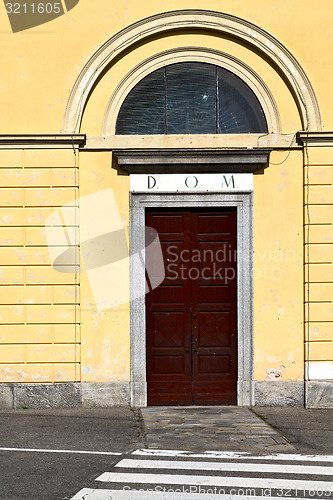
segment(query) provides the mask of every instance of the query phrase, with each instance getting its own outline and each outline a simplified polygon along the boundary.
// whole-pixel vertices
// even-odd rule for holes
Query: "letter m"
[[[234,175],[229,176],[229,178],[228,180],[226,175],[223,175],[222,184],[222,188],[224,187],[228,188],[230,187],[235,188],[235,186]]]

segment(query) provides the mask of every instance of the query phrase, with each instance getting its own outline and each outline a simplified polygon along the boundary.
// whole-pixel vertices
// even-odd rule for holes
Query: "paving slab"
[[[291,452],[295,450],[290,442],[277,431],[253,413],[249,408],[215,406],[167,407],[159,406],[142,408],[141,412],[143,417],[146,441],[148,448],[156,448],[196,451],[215,450],[237,450],[248,451],[254,453]]]

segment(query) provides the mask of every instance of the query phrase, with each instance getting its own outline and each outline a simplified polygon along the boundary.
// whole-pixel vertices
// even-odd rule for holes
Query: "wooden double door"
[[[211,210],[170,210],[150,210],[146,212],[146,226],[155,229],[158,233],[164,260],[165,278],[158,287],[153,286],[161,281],[161,267],[155,259],[159,252],[154,244],[146,246],[146,277],[150,290],[146,297],[147,353],[147,385],[149,405],[182,405],[237,404],[237,258],[236,211],[231,209]]]

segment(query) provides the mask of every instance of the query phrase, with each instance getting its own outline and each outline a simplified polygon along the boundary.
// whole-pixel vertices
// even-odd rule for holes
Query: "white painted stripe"
[[[235,500],[235,495],[218,494],[202,493],[190,493],[171,491],[173,492],[143,491],[120,490],[98,489],[94,489],[84,488],[74,496],[71,500],[144,500],[206,500],[216,500],[217,498],[225,500]],[[241,495],[241,500],[263,500],[263,496],[252,496]],[[313,500],[313,497],[300,496],[302,500]],[[269,500],[281,500],[281,497],[269,497]],[[294,497],[288,496],[288,500],[301,500]]]
[[[280,478],[276,479],[268,478],[228,477],[185,475],[124,473],[117,473],[105,472],[95,480],[99,481],[130,484],[130,483],[145,484],[172,484],[202,486],[214,486],[221,487],[230,486],[234,487],[291,489],[308,490],[319,490],[328,491],[333,490],[333,482],[299,480]]]
[[[239,459],[237,458],[256,460],[281,460],[296,461],[332,462],[333,464],[333,455],[312,455],[290,454],[252,455],[247,452],[230,452],[208,451],[201,453],[194,453],[190,451],[143,449],[139,449],[132,452],[131,455],[154,456],[177,457],[202,458],[231,459]]]
[[[313,465],[307,466],[303,465],[275,464],[269,464],[247,463],[240,462],[236,463],[226,462],[205,462],[183,461],[173,460],[175,461],[161,460],[146,460],[124,459],[117,463],[115,467],[143,469],[169,469],[194,470],[224,471],[243,472],[257,472],[296,474],[309,474],[328,475],[333,478],[333,467],[325,466],[317,466]]]
[[[48,453],[59,453],[78,454],[82,454],[103,455],[116,455],[118,456],[123,454],[124,453],[114,452],[107,452],[93,451],[71,450],[64,450],[44,449],[40,449],[18,448],[10,448],[0,447],[0,452],[3,451],[27,452]]]
[[[206,451],[200,454],[189,451],[181,450],[170,450],[148,449],[137,449],[131,453],[132,455],[155,456],[161,456],[182,457],[186,456],[193,457],[206,458],[213,455],[217,458],[242,458],[247,457],[245,456],[250,454],[247,452],[226,452]]]

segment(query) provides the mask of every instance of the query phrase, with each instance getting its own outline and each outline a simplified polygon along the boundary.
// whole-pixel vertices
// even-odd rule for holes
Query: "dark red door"
[[[236,211],[230,209],[215,211],[202,211],[194,210],[152,210],[146,212],[146,226],[154,228],[158,233],[163,253],[165,268],[165,279],[156,289],[153,284],[160,281],[160,272],[154,275],[154,266],[150,264],[154,259],[154,244],[146,252],[147,268],[149,272],[147,279],[152,289],[146,296],[148,405],[227,404],[237,404],[237,283],[236,260]]]

